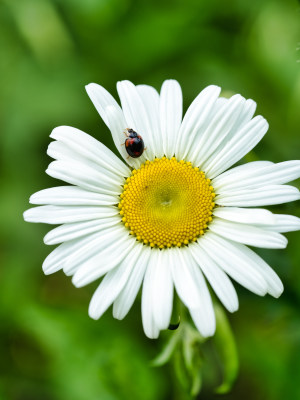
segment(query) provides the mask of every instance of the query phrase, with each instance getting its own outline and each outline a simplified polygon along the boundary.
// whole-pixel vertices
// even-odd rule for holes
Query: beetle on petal
[[[126,128],[125,133],[127,137],[125,141],[125,146],[126,150],[130,157],[135,158],[136,158],[140,157],[143,153],[144,149],[144,142],[141,136],[131,128]]]

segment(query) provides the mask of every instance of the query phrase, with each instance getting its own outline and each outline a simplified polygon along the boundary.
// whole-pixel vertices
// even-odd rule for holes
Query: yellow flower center
[[[215,194],[210,183],[210,179],[206,179],[204,172],[200,171],[198,167],[193,167],[191,163],[183,161],[178,162],[174,156],[171,160],[164,157],[141,165],[138,170],[133,170],[131,176],[127,178],[119,205],[120,214],[125,225],[138,240],[153,247],[164,248],[174,246],[181,246],[197,240],[199,236],[203,235],[212,219],[212,211],[215,205],[213,201]]]

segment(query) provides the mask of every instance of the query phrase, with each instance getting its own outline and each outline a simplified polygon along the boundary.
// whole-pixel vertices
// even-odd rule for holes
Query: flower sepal
[[[216,332],[213,338],[209,339],[202,336],[185,314],[185,310],[181,307],[181,322],[179,328],[174,331],[165,331],[162,336],[167,339],[164,346],[161,351],[150,364],[155,367],[160,367],[169,363],[172,367],[182,391],[188,394],[193,398],[199,394],[201,390],[203,381],[207,386],[214,385],[222,374],[222,382],[215,388],[215,392],[219,394],[227,394],[231,389],[237,376],[239,367],[238,356],[234,337],[229,322],[223,309],[219,305],[215,303],[214,308],[216,316]]]

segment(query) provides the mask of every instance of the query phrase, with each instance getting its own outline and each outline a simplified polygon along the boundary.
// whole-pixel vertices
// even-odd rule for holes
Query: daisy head
[[[112,303],[114,318],[122,319],[127,315],[142,285],[142,318],[145,334],[152,339],[158,337],[160,330],[168,328],[172,312],[174,288],[189,312],[199,332],[205,337],[213,335],[215,330],[215,316],[209,289],[209,285],[227,309],[232,312],[238,310],[238,299],[231,278],[253,292],[262,296],[268,293],[277,298],[284,291],[280,279],[265,261],[246,245],[267,248],[286,248],[287,240],[281,233],[300,229],[300,218],[288,215],[276,215],[260,207],[298,200],[300,192],[294,187],[285,184],[300,177],[300,161],[289,161],[276,164],[266,161],[258,161],[231,167],[243,158],[265,135],[269,126],[262,116],[254,116],[256,105],[254,101],[235,95],[228,99],[220,97],[220,87],[210,86],[201,91],[183,116],[181,87],[175,80],[164,81],[159,94],[153,87],[122,81],[117,84],[121,105],[102,87],[93,83],[86,87],[89,96],[110,131],[121,159],[96,139],[77,129],[64,126],[52,130],[48,154],[53,159],[46,172],[51,176],[70,184],[40,191],[31,196],[30,202],[39,206],[28,210],[23,214],[26,221],[61,225],[48,232],[44,239],[46,244],[60,244],[43,262],[44,273],[50,274],[62,269],[66,275],[71,275],[75,286],[80,287],[103,277],[90,303],[88,315],[97,320]]]

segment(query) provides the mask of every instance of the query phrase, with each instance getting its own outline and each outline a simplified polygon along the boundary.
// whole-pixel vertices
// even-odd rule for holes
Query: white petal
[[[239,258],[244,262],[247,263],[247,268],[245,265],[245,269],[248,269],[250,274],[250,270],[254,270],[261,275],[263,280],[265,281],[267,285],[268,293],[275,297],[279,297],[283,291],[283,286],[281,281],[277,275],[269,265],[260,257],[253,251],[244,245],[230,241],[226,239],[223,239],[216,235],[210,233],[208,237],[211,242],[215,247],[217,243],[224,249]],[[244,268],[242,264],[241,264],[240,268]]]
[[[118,92],[121,102],[125,118],[127,125],[126,127],[134,129],[137,133],[141,135],[144,141],[146,149],[144,153],[147,157],[148,144],[149,142],[149,156],[152,157],[154,153],[153,142],[151,139],[148,142],[148,137],[152,135],[152,125],[150,120],[150,116],[146,110],[143,102],[135,85],[129,81],[122,81],[117,83],[117,88]],[[144,156],[138,158],[142,163],[145,159]]]
[[[278,232],[282,233],[287,232],[296,231],[300,230],[300,218],[290,215],[274,215],[275,219],[274,223],[269,225],[264,226],[264,229],[269,230],[274,232]]]
[[[224,143],[220,144],[218,150],[223,146],[225,142],[229,141],[242,127],[252,119],[256,109],[256,104],[252,99],[247,99],[243,104],[240,112],[231,128],[228,132],[226,137]],[[219,97],[215,103],[211,113],[208,120],[212,120],[214,117],[225,104],[229,102],[230,99],[226,98]],[[209,125],[207,124],[206,128]]]
[[[237,310],[239,305],[237,296],[236,292],[232,283],[226,274],[215,262],[206,252],[201,244],[201,239],[199,242],[189,246],[189,250],[203,272],[216,294],[227,309],[228,311],[233,312]]]
[[[189,308],[199,308],[201,303],[199,289],[196,283],[193,265],[194,259],[190,260],[190,258],[184,249],[180,249],[174,248],[172,251],[172,261],[171,265],[172,275],[176,291],[184,304]],[[199,273],[201,274],[199,267],[198,269]]]
[[[39,223],[56,224],[71,223],[90,220],[98,218],[105,218],[114,216],[119,213],[118,209],[114,207],[101,206],[97,207],[87,206],[56,206],[48,205],[32,208],[24,212],[23,216],[25,221],[30,222]]]
[[[244,258],[241,258],[239,253],[231,246],[227,245],[227,241],[223,242],[217,240],[215,235],[206,234],[201,240],[201,245],[203,246],[210,256],[218,265],[236,281],[249,290],[258,295],[264,296],[268,291],[268,286],[264,278],[249,261]]]
[[[115,217],[106,218],[74,223],[65,224],[58,227],[48,232],[44,239],[44,244],[51,245],[61,243],[67,241],[76,239],[81,237],[104,229],[121,223],[119,215]]]
[[[101,173],[109,177],[112,181],[121,182],[124,180],[124,173],[117,172],[117,169],[114,169],[114,162],[111,162],[109,168],[104,163],[96,162],[86,157],[82,154],[77,153],[70,148],[68,144],[66,144],[61,141],[55,141],[50,143],[47,150],[47,154],[51,157],[61,162],[71,164],[83,169],[88,168],[93,171],[97,173]],[[130,172],[128,169],[126,177]],[[100,154],[98,157],[100,158]]]
[[[215,217],[209,226],[209,230],[217,234],[226,238],[237,242],[246,244],[257,247],[268,248],[285,248],[287,244],[287,239],[282,235],[278,233],[265,230],[261,227],[256,227],[251,225],[236,223],[237,222],[228,221]]]
[[[222,189],[224,185],[232,183],[237,181],[240,177],[247,178],[250,176],[255,176],[260,173],[263,168],[273,165],[273,163],[268,161],[255,161],[240,165],[224,172],[212,180],[212,184],[215,190],[218,191]]]
[[[52,158],[58,160],[70,161],[74,161],[85,162],[86,160],[87,165],[92,165],[97,166],[97,164],[86,158],[73,150],[66,144],[60,141],[55,140],[55,141],[50,142],[47,149],[47,155]]]
[[[256,116],[241,129],[220,149],[213,154],[208,161],[204,163],[203,168],[208,177],[212,179],[227,169],[238,161],[256,146],[256,145],[262,138],[268,130],[268,123],[262,116]]]
[[[143,283],[142,294],[142,301],[141,305],[142,315],[142,320],[144,331],[147,337],[151,338],[151,339],[159,337],[159,329],[156,324],[154,319],[153,310],[153,279],[154,271],[152,267],[158,259],[158,251],[151,249],[151,258],[149,259],[149,263],[146,270]]]
[[[54,141],[49,144],[47,149],[47,153],[50,157],[54,159],[62,162],[66,162],[80,165],[84,165],[84,167],[87,167],[97,172],[98,171],[103,173],[104,172],[114,180],[124,179],[123,174],[116,174],[115,171],[112,171],[113,168],[106,168],[106,166],[101,165],[83,155],[78,153],[69,147],[69,145],[60,141]]]
[[[58,271],[62,269],[64,260],[73,252],[74,246],[77,242],[78,241],[74,240],[69,242],[61,244],[61,245],[56,248],[48,255],[44,261],[42,266],[43,270],[46,275],[51,274]]]
[[[66,126],[62,126],[54,129],[50,135],[50,137],[55,139],[65,144],[68,148],[76,153],[80,156],[90,160],[106,170],[110,171],[123,177],[129,176],[130,172],[129,168],[109,149],[104,145],[89,135],[77,129]]]
[[[259,188],[255,189],[251,188],[242,190],[234,191],[229,191],[227,192],[223,191],[218,194],[215,199],[215,203],[222,206],[249,207],[253,207],[278,204],[294,201],[300,199],[300,194],[298,189],[292,186],[284,185],[270,185],[263,188]]]
[[[127,126],[123,112],[121,108],[109,92],[99,85],[92,83],[86,86],[86,90],[95,107],[99,113],[103,120],[109,128],[111,132],[113,140],[117,149],[120,153],[124,160],[131,166],[136,167],[139,165],[139,162],[129,157],[125,149],[124,145],[126,137],[124,130],[129,126]]]
[[[163,144],[164,154],[169,158],[174,157],[176,144],[182,117],[182,95],[181,88],[178,82],[174,80],[166,80],[163,84],[161,89],[160,98],[160,118],[161,136]]]
[[[121,264],[112,270],[108,272],[95,292],[91,300],[89,307],[89,314],[91,318],[95,319],[99,319],[102,315],[108,308],[113,302],[119,294],[127,282],[131,272],[138,257],[142,249],[142,245],[136,247],[133,251],[129,252],[127,256]]]
[[[218,97],[216,103],[214,104],[213,113],[212,115],[219,111],[219,109],[221,109],[224,105],[226,103],[229,101],[229,98],[221,97],[222,96]],[[221,92],[221,87],[220,90]]]
[[[235,222],[250,224],[256,224],[260,225],[273,224],[275,223],[275,217],[270,211],[262,209],[251,209],[232,207],[218,207],[213,210],[213,215],[223,219]]]
[[[256,103],[251,99],[247,99],[243,105],[242,109],[238,117],[232,127],[226,138],[226,140],[228,140],[232,138],[237,132],[240,129],[247,123],[252,119],[256,109]]]
[[[257,254],[247,247],[243,245],[235,243],[231,243],[241,251],[241,256],[245,257],[248,256],[248,260],[252,260],[253,265],[257,270],[264,278],[268,286],[268,293],[277,299],[281,295],[284,289],[282,283],[280,279],[273,269],[260,257]]]
[[[117,174],[109,168],[108,169],[105,165],[101,165],[75,152],[69,148],[67,144],[59,141],[54,141],[49,144],[47,152],[49,155],[60,162],[60,165],[68,165],[70,169],[81,169],[84,171],[92,171],[92,173],[104,175],[106,178],[113,182],[117,182],[120,184],[122,184],[124,180],[124,176],[120,174]],[[49,165],[51,169],[53,163]],[[114,165],[112,163],[111,167]]]
[[[117,83],[117,88],[118,92],[121,102],[125,118],[129,128],[133,129],[143,136],[151,131],[151,124],[144,105],[142,100],[137,89],[133,83],[129,81],[122,81]]]
[[[150,129],[148,134],[143,139],[147,148],[146,152],[147,158],[151,161],[155,156],[159,157],[159,158],[163,156],[163,149],[162,145],[160,129],[159,112],[159,95],[157,91],[152,87],[147,85],[137,85],[136,88],[144,105],[144,109],[148,116],[149,125]]]
[[[268,286],[268,293],[277,299],[281,295],[284,289],[281,280],[271,267],[260,257],[254,252],[246,246],[240,244],[234,243],[235,246],[239,246],[241,250],[241,254],[248,255],[249,259],[252,259],[254,268],[263,276]]]
[[[201,308],[197,309],[189,309],[190,314],[193,320],[196,327],[199,331],[203,337],[210,337],[214,335],[216,327],[216,323],[214,311],[210,297],[209,292],[207,292],[208,297],[206,298],[207,304],[203,302]]]
[[[167,329],[170,323],[171,316],[172,312],[173,300],[173,284],[171,272],[171,265],[170,250],[158,250],[157,258],[155,263],[150,261],[148,268],[152,268],[152,276],[151,285],[153,308],[153,315],[156,326],[160,329]]]
[[[144,105],[145,111],[147,113],[150,126],[151,130],[150,129],[151,134],[147,135],[145,139],[145,145],[147,148],[147,159],[151,161],[154,156],[161,158],[164,154],[162,143],[160,130],[159,111],[159,95],[157,91],[152,86],[144,85],[137,85],[136,88]],[[148,146],[150,146],[150,151],[148,151]]]
[[[106,112],[106,107],[110,106],[114,107],[120,116],[122,116],[122,111],[120,107],[116,101],[110,93],[100,85],[94,83],[90,83],[85,87],[88,94],[95,107],[103,120],[108,127],[110,127]]]
[[[219,189],[222,188],[222,191],[237,190],[242,190],[246,188],[252,188],[263,187],[271,185],[275,185],[284,184],[300,177],[300,161],[295,160],[293,161],[288,161],[280,163],[268,165],[253,171],[249,170],[239,171],[235,169],[232,172],[230,176],[222,178],[222,175],[216,178],[219,182]]]
[[[73,266],[73,264],[66,269],[65,268],[66,262],[75,255],[75,258],[78,251],[82,251],[87,252],[86,250],[91,243],[96,238],[99,244],[103,242],[103,236],[105,239],[113,228],[108,229],[76,239],[67,242],[60,245],[50,253],[46,259],[44,260],[43,267],[45,274],[50,274],[59,270],[63,268],[66,275],[72,275],[75,271],[77,269],[78,265]]]
[[[126,316],[133,304],[139,290],[141,286],[148,263],[151,256],[151,249],[146,246],[142,246],[142,251],[139,257],[132,270],[128,280],[125,286],[116,299],[113,306],[113,316],[118,319],[122,319]]]
[[[243,110],[244,105],[246,101],[241,95],[235,95],[230,98],[213,117],[206,129],[201,135],[200,139],[195,147],[193,156],[191,156],[195,165],[203,165],[204,161],[208,159],[229,134],[233,127],[237,122]]]
[[[72,283],[77,287],[81,287],[86,285],[101,277],[106,273],[114,268],[122,262],[127,255],[131,250],[135,244],[135,240],[131,237],[125,236],[119,240],[116,240],[103,250],[99,252],[94,256],[85,261],[77,270],[74,275],[72,279]]]
[[[207,87],[203,90],[200,93],[191,104],[186,113],[183,119],[178,136],[175,154],[178,160],[185,159],[188,153],[193,149],[195,144],[194,142],[196,136],[207,122],[212,109],[216,102],[218,97],[221,90],[219,87],[211,85]]]
[[[57,271],[63,268],[66,261],[80,248],[84,248],[92,239],[94,236],[93,234],[88,236],[77,239],[71,240],[69,242],[63,243],[54,249],[48,256],[44,261],[43,266],[44,271],[47,275]]]
[[[110,106],[106,108],[106,114],[111,132],[114,143],[119,152],[127,164],[134,168],[138,168],[144,159],[144,155],[139,158],[133,158],[129,156],[125,148],[125,144],[126,136],[125,129],[128,128],[127,124],[124,117],[119,115],[118,111],[114,107]]]
[[[78,268],[91,259],[97,257],[103,251],[114,245],[115,242],[121,241],[128,236],[128,232],[125,227],[121,224],[107,228],[101,230],[87,236],[86,238],[87,240],[82,239],[77,241],[81,242],[81,245],[74,248],[73,252],[64,262],[63,269],[66,275],[73,275]]]
[[[197,328],[204,337],[211,336],[214,334],[216,325],[215,316],[211,299],[209,292],[201,271],[192,257],[188,249],[176,249],[172,249],[172,260],[172,273],[176,290],[183,303],[188,307]]]
[[[31,204],[46,205],[89,205],[93,206],[102,205],[116,205],[119,201],[117,196],[114,196],[106,194],[92,192],[75,186],[61,186],[59,187],[55,187],[42,190],[32,195],[29,200]]]
[[[76,163],[68,161],[55,161],[50,163],[46,172],[49,175],[54,178],[62,180],[71,184],[79,186],[84,189],[101,193],[106,194],[119,195],[122,191],[121,185],[124,184],[124,179],[120,177],[118,179],[110,177],[104,170],[102,171],[91,168],[82,163]]]

